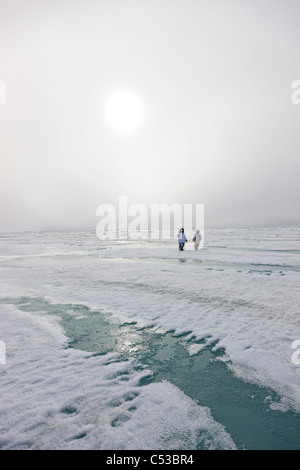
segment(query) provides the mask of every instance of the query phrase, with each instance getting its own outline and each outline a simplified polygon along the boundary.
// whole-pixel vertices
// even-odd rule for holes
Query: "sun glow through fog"
[[[123,133],[130,133],[138,130],[142,122],[144,112],[142,104],[138,97],[134,93],[126,91],[114,93],[107,101],[106,106],[106,116],[111,126],[116,130]]]

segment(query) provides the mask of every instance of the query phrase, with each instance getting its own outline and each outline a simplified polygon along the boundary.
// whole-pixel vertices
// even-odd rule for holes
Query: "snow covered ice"
[[[300,381],[300,367],[292,361],[292,343],[300,338],[299,303],[300,249],[300,229],[292,228],[206,230],[204,248],[196,252],[190,242],[183,253],[178,251],[176,240],[155,241],[137,240],[99,240],[94,233],[81,232],[75,233],[8,233],[0,235],[0,339],[6,345],[6,362],[0,365],[0,445],[2,449],[216,449],[233,449],[247,447],[243,437],[231,431],[230,422],[219,422],[219,415],[197,396],[190,376],[186,375],[186,388],[181,387],[175,373],[157,373],[155,360],[144,360],[148,346],[154,358],[156,348],[162,362],[171,366],[178,360],[178,371],[184,379],[185,369],[181,370],[176,347],[186,351],[186,361],[197,361],[199,368],[204,359],[205,351],[209,351],[208,367],[223,367],[240,382],[266,391],[261,403],[266,414],[293,421],[290,428],[299,432],[290,446],[299,445]],[[156,333],[157,342],[147,346],[147,331]],[[102,347],[99,339],[103,328],[107,329]],[[197,388],[206,387],[203,380]]]

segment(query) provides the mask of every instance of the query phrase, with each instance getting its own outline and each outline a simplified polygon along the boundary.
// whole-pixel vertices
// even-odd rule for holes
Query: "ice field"
[[[300,449],[300,441],[300,356],[292,345],[300,336],[299,304],[300,266],[300,228],[294,227],[206,230],[204,248],[196,251],[190,241],[183,252],[178,252],[176,240],[99,240],[93,232],[0,233],[0,340],[5,346],[5,361],[0,362],[0,449]]]

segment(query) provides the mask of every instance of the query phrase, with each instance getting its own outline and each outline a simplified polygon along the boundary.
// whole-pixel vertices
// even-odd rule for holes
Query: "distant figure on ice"
[[[181,228],[179,231],[178,237],[179,249],[181,251],[185,250],[184,249],[185,243],[188,242],[188,241],[184,232],[184,228]]]
[[[194,249],[198,250],[201,239],[201,237],[200,230],[196,230],[196,232],[193,238],[194,245]]]

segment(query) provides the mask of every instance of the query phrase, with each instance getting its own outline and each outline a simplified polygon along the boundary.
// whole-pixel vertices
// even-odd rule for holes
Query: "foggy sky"
[[[300,79],[299,55],[300,31],[299,24],[300,4],[297,0],[49,0],[0,0],[0,80],[5,83],[6,102],[0,106],[0,230],[70,230],[94,229],[97,223],[96,210],[100,203],[117,204],[119,195],[127,195],[129,203],[205,203],[205,222],[206,226],[299,225],[299,152],[300,106],[292,103],[292,82]],[[144,119],[139,130],[131,134],[121,134],[109,126],[104,113],[105,103],[112,93],[123,90],[135,93],[144,108]]]

